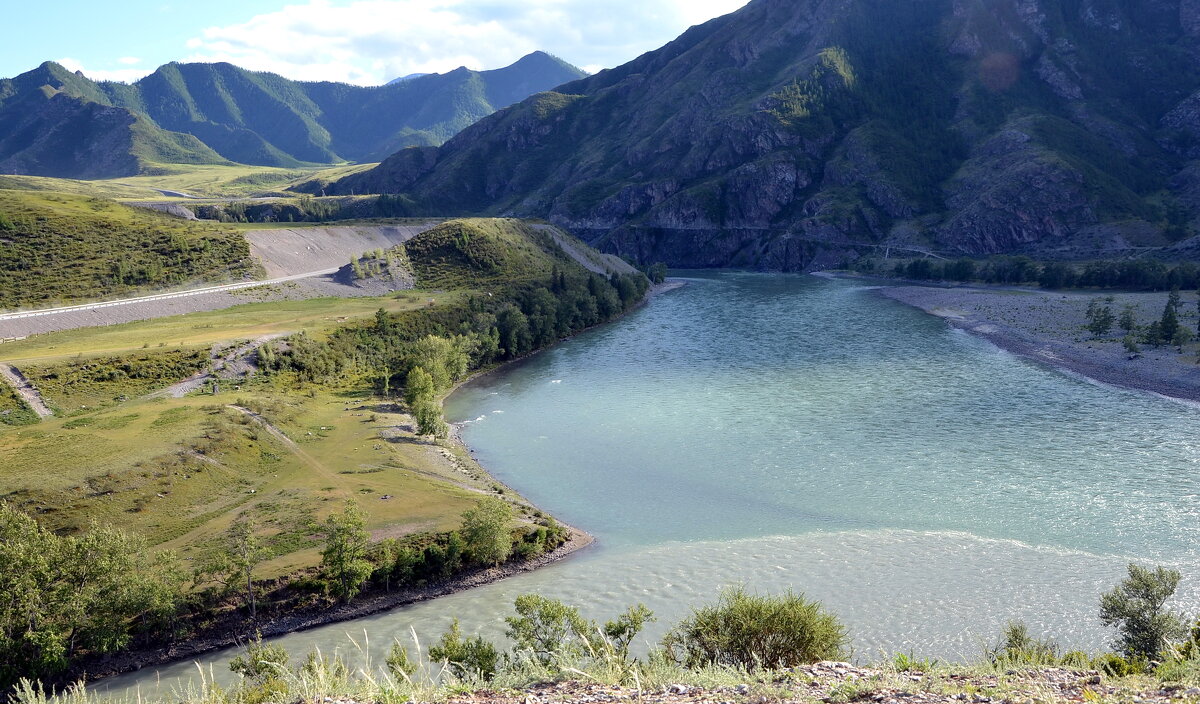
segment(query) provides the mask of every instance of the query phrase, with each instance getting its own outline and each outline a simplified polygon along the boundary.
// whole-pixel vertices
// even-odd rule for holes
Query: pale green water
[[[1105,387],[1024,362],[855,284],[802,276],[704,273],[620,322],[586,334],[471,386],[451,399],[448,410],[485,466],[550,512],[596,535],[600,545],[563,563],[489,587],[357,621],[284,637],[281,641],[298,654],[320,645],[326,652],[368,632],[376,663],[391,640],[414,630],[428,643],[457,615],[466,629],[498,636],[514,596],[533,590],[580,605],[592,616],[608,615],[635,601],[645,601],[662,617],[650,638],[725,584],[742,582],[763,592],[795,588],[825,601],[849,623],[862,659],[901,649],[944,658],[971,659],[1008,619],[1019,618],[1072,647],[1098,649],[1106,638],[1095,619],[1098,593],[1120,579],[1126,561],[1137,559],[1174,565],[1186,573],[1180,607],[1200,610],[1200,411],[1189,405]],[[196,671],[189,663],[161,669],[162,686],[170,687]],[[114,690],[141,684],[144,694],[157,677],[145,672],[111,681]],[[228,655],[209,659],[220,674]]]

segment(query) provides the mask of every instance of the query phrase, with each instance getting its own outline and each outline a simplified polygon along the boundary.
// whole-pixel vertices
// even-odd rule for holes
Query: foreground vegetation
[[[1100,619],[1116,629],[1114,651],[1094,656],[1061,650],[1054,642],[1034,637],[1023,623],[1011,622],[973,665],[956,665],[900,653],[877,665],[863,667],[837,661],[848,655],[848,634],[836,615],[800,594],[758,595],[737,587],[724,590],[715,603],[699,607],[669,631],[658,646],[639,656],[633,646],[654,614],[638,604],[602,623],[585,619],[576,607],[533,594],[518,596],[506,621],[507,650],[478,636],[465,636],[457,621],[424,651],[394,641],[383,663],[314,651],[296,665],[285,649],[256,639],[229,664],[241,683],[226,689],[208,678],[171,697],[173,701],[251,704],[268,701],[310,701],[328,698],[360,702],[459,701],[818,701],[836,704],[858,701],[1166,701],[1199,696],[1200,674],[1200,629],[1186,630],[1182,616],[1165,608],[1179,583],[1179,572],[1129,565],[1129,577],[1101,597]],[[25,679],[15,689],[16,699],[30,704],[46,702],[45,690]],[[64,700],[76,704],[98,700],[80,684],[67,690]]]

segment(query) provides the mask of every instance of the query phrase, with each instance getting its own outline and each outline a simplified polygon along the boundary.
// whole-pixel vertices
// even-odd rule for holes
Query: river
[[[559,564],[467,593],[278,639],[294,652],[368,649],[377,664],[393,639],[432,641],[458,616],[466,631],[499,637],[515,596],[535,591],[582,607],[586,615],[603,619],[640,600],[660,617],[642,640],[654,640],[693,605],[711,600],[723,585],[741,584],[764,593],[792,589],[822,600],[850,625],[857,659],[870,661],[897,650],[952,660],[975,659],[1008,619],[1024,619],[1035,634],[1053,637],[1072,649],[1099,650],[1109,636],[1097,622],[1098,595],[1121,579],[1129,560],[1174,566],[1185,573],[1178,605],[1194,614],[1200,607],[1200,410],[1191,405],[1104,386],[1026,362],[855,283],[797,275],[694,272],[686,285],[628,316],[470,384],[450,399],[446,408],[485,467],[545,509],[597,536],[597,545]],[[169,690],[195,676],[196,665],[185,663],[112,679],[111,692]],[[227,653],[204,659],[201,666],[224,678]]]

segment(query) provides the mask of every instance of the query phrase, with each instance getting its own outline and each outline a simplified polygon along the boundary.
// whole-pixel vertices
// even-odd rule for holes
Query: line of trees
[[[383,396],[403,387],[410,408],[416,415],[466,373],[497,362],[519,358],[587,328],[611,320],[643,300],[651,282],[641,273],[606,276],[556,270],[546,280],[510,286],[488,294],[475,294],[463,303],[392,314],[380,311],[370,323],[341,328],[324,341],[302,334],[289,337],[283,349],[271,344],[259,350],[260,366],[265,373],[293,373],[302,381],[325,383],[352,383],[365,379]],[[437,435],[437,425],[430,420],[422,434]]]
[[[866,258],[855,263],[856,270],[865,273],[876,273],[923,281],[985,282],[994,284],[1027,285],[1036,284],[1049,289],[1090,288],[1162,291],[1177,287],[1183,289],[1200,288],[1200,267],[1191,262],[1169,264],[1155,260],[1099,261],[1083,263],[1039,262],[1023,255],[996,255],[983,260],[964,258],[943,261],[926,258],[900,261],[889,267],[874,259]]]

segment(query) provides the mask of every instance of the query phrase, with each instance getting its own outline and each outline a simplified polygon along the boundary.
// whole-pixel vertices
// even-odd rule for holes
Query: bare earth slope
[[[254,230],[246,233],[252,254],[259,259],[271,278],[289,276],[345,266],[352,257],[357,257],[366,252],[381,248],[386,250],[403,243],[439,223],[433,221],[417,225],[376,225]]]

